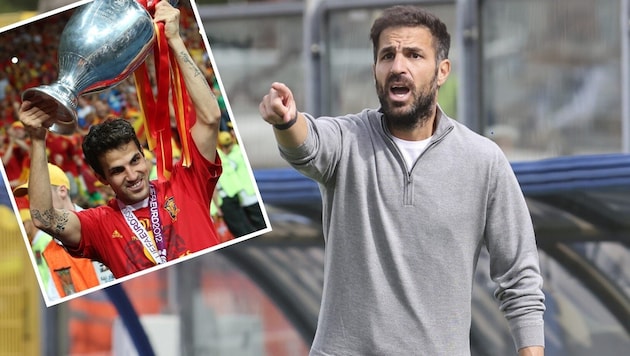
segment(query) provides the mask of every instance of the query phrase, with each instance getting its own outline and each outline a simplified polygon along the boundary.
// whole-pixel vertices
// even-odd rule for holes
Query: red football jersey
[[[221,163],[218,154],[215,163],[208,162],[198,151],[195,146],[191,145],[192,164],[188,167],[183,167],[180,162],[174,166],[170,179],[164,182],[152,181],[156,188],[160,219],[162,224],[162,233],[166,244],[167,260],[170,261],[191,253],[199,251],[218,244],[219,240],[209,212],[212,195],[222,170]],[[76,213],[81,223],[82,238],[78,249],[70,250],[72,254],[100,261],[110,268],[113,274],[117,278],[154,266],[153,258],[134,234],[122,215],[117,200],[113,199],[105,206],[88,209]],[[150,221],[150,210],[147,204],[133,212],[152,238],[153,233]]]

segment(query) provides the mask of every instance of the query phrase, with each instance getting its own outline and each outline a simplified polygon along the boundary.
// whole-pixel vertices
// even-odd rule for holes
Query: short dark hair
[[[425,27],[431,32],[433,39],[433,44],[436,54],[436,61],[438,62],[448,58],[450,43],[450,35],[445,24],[435,15],[417,6],[409,5],[400,5],[386,8],[381,15],[374,21],[370,33],[370,35],[373,45],[374,60],[376,63],[379,39],[381,34],[385,29],[395,27]]]
[[[105,177],[104,171],[98,159],[107,152],[118,148],[133,141],[141,153],[142,148],[134,130],[132,125],[126,119],[112,119],[96,125],[91,126],[88,133],[84,138],[82,145],[83,150],[86,161],[94,171],[102,177]]]

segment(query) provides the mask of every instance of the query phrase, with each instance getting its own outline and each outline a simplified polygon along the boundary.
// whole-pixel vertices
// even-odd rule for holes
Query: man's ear
[[[375,64],[372,64],[372,69],[373,79],[374,83],[376,83],[376,79]]]
[[[438,87],[441,87],[446,81],[450,73],[451,69],[451,63],[449,59],[445,59],[440,62],[440,63],[438,67],[437,79],[437,83]]]

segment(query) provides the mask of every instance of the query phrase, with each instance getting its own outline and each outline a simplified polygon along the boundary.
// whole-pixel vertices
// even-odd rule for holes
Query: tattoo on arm
[[[44,211],[36,210],[33,211],[32,218],[38,221],[42,224],[44,230],[53,234],[54,235],[58,235],[64,231],[68,223],[69,219],[69,214],[67,211],[63,211],[58,214],[53,209],[49,209]]]
[[[187,52],[183,51],[181,51],[179,55],[182,61],[188,65],[189,67],[193,69],[194,73],[194,77],[198,77],[201,76],[203,80],[203,83],[209,88],[208,82],[207,81],[203,73]]]
[[[57,216],[56,224],[54,230],[55,234],[59,234],[64,231],[69,221],[69,212],[64,210],[62,213]]]

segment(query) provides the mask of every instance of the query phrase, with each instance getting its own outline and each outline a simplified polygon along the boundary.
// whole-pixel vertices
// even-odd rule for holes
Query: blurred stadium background
[[[257,105],[272,81],[283,81],[294,89],[300,109],[317,114],[335,115],[377,106],[371,76],[372,55],[368,35],[370,24],[381,8],[396,3],[422,4],[444,19],[451,31],[454,72],[440,92],[440,102],[446,112],[500,144],[513,165],[528,200],[536,228],[547,297],[547,355],[625,355],[630,347],[630,36],[629,28],[630,0],[420,0],[412,1],[344,0],[308,1],[198,1],[198,8],[227,98],[272,223],[273,232],[172,267],[127,281],[108,291],[99,291],[47,309],[43,304],[6,192],[1,189],[0,226],[0,355],[177,355],[305,355],[314,333],[321,289],[323,258],[318,187],[291,171],[278,157],[270,129],[258,117]],[[493,300],[486,255],[481,255],[476,279],[471,339],[473,355],[508,355],[514,352],[505,323]],[[25,1],[18,3],[0,0],[0,26],[70,3],[66,1]],[[0,53],[3,61],[11,53]]]

